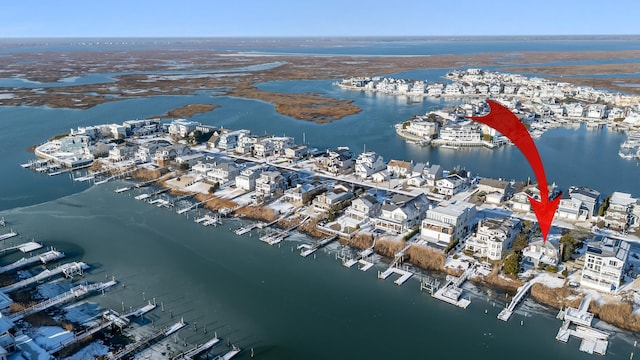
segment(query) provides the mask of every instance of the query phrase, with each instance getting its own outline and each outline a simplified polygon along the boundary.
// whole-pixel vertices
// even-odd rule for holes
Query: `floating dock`
[[[378,271],[378,278],[383,280],[388,278],[388,277],[393,274],[397,274],[401,276],[398,279],[393,282],[397,284],[398,285],[403,285],[407,280],[413,276],[413,273],[409,271],[394,267],[389,267],[388,269],[383,272]]]
[[[595,354],[605,355],[608,345],[609,333],[590,327],[593,320],[593,314],[588,312],[589,305],[591,301],[591,297],[587,294],[582,300],[578,309],[572,308],[568,308],[560,311],[557,317],[563,321],[563,324],[559,330],[556,337],[557,341],[568,342],[571,336],[581,339],[579,350],[590,354]]]
[[[11,264],[0,267],[0,274],[8,272],[33,265],[39,262],[43,264],[63,258],[65,256],[64,253],[59,252],[55,250],[51,250],[46,252],[39,255],[26,258],[22,258],[18,260]]]
[[[58,267],[51,270],[45,270],[38,274],[34,276],[4,287],[0,288],[1,292],[7,293],[26,287],[43,280],[59,275],[63,275],[67,277],[72,277],[78,274],[82,274],[84,269],[88,268],[88,265],[82,262],[74,262],[61,265]]]
[[[121,193],[131,190],[131,187],[123,187],[121,188],[115,189],[114,192],[117,193]]]
[[[133,317],[141,317],[147,313],[153,310],[157,307],[155,303],[148,302],[148,304],[136,310],[126,314],[124,316],[128,318]]]
[[[360,264],[359,270],[366,271],[375,265],[371,261],[364,260],[374,253],[373,246],[359,252],[356,258],[352,259],[343,259],[343,266],[350,268],[356,264]]]
[[[216,336],[202,345],[197,345],[192,349],[184,353],[179,355],[172,358],[172,360],[190,360],[209,350],[219,343],[220,339]]]
[[[455,277],[450,275],[447,276],[447,283],[441,288],[436,291],[432,296],[437,299],[462,308],[466,309],[470,303],[470,299],[461,298],[462,292],[462,284],[474,273],[475,269],[472,265],[459,277]]]
[[[249,225],[242,227],[239,228],[234,231],[236,235],[242,235],[247,233],[258,227],[258,224],[253,224]]]
[[[275,230],[273,231],[268,233],[260,237],[259,240],[273,246],[283,241],[289,234],[287,231],[283,231]]]
[[[17,250],[21,251],[23,253],[27,253],[32,251],[37,250],[43,247],[41,244],[31,241],[33,242],[29,242],[18,245],[13,246],[2,249],[0,249],[0,253],[3,254]]]
[[[11,231],[11,232],[0,235],[0,241],[15,237],[16,235],[17,237],[18,233],[13,231]]]
[[[306,245],[306,250],[301,251],[300,255],[303,257],[306,257],[312,254],[320,248],[325,246],[338,238],[338,235],[333,235],[318,242],[313,245],[309,246],[310,245]]]
[[[231,359],[241,352],[241,349],[238,347],[234,345],[233,345],[231,350],[223,355],[215,357],[214,360],[229,360]]]

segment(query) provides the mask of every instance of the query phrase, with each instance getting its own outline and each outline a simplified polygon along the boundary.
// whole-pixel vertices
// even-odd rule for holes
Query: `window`
[[[610,267],[611,266],[617,267],[618,265],[617,261],[615,260],[610,260],[609,263]]]

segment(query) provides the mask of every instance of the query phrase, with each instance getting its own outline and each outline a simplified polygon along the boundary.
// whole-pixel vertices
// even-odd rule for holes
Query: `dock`
[[[215,196],[214,196],[194,204],[182,209],[177,210],[177,214],[182,214],[194,209],[200,206],[201,205],[206,203],[211,200],[215,198]]]
[[[578,309],[572,308],[568,308],[560,311],[557,318],[564,321],[558,332],[556,337],[557,341],[568,342],[571,336],[581,339],[579,350],[590,354],[595,354],[605,355],[608,345],[609,333],[591,327],[594,315],[588,312],[589,305],[591,301],[591,297],[587,294],[582,300]]]
[[[321,240],[313,245],[309,246],[310,245],[307,245],[305,250],[302,250],[300,254],[302,257],[306,257],[312,254],[320,248],[324,247],[325,246],[338,238],[338,234],[331,236]]]
[[[43,264],[63,258],[65,254],[52,249],[52,250],[46,252],[39,255],[34,256],[26,258],[22,258],[18,260],[11,264],[0,267],[0,274],[8,272],[33,265],[39,262]]]
[[[133,343],[126,346],[118,352],[106,358],[116,360],[126,358],[135,354],[150,346],[164,338],[172,334],[186,326],[186,324],[182,319],[181,321],[159,331],[139,341]]]
[[[129,325],[129,320],[112,310],[107,310],[102,315],[102,322],[93,327],[76,334],[74,336],[63,341],[48,350],[50,354],[56,353],[67,347],[90,338],[95,334],[114,325],[123,328]]]
[[[131,187],[128,186],[126,187],[119,188],[114,190],[115,193],[121,193],[131,190]]]
[[[141,317],[147,313],[153,310],[157,307],[155,303],[148,302],[148,304],[136,310],[126,314],[124,316],[128,318],[133,317]]]
[[[231,350],[224,354],[225,355],[220,355],[214,358],[214,360],[229,360],[231,359],[241,352],[241,349],[238,347],[234,345],[233,345]]]
[[[513,297],[511,302],[498,314],[497,318],[504,321],[508,321],[510,317],[513,313],[516,307],[528,294],[530,290],[532,285],[534,284],[536,279],[534,278],[527,282],[526,284],[519,288],[517,294]]]
[[[258,224],[253,224],[242,227],[238,228],[239,229],[234,230],[235,234],[240,235],[246,234],[247,233],[258,227]]]
[[[18,233],[12,230],[8,233],[7,233],[0,235],[0,241],[12,238],[18,235]]]
[[[413,273],[409,271],[395,267],[389,267],[388,269],[383,272],[378,271],[378,278],[383,280],[388,278],[388,277],[393,274],[397,274],[401,276],[398,279],[393,282],[397,284],[398,285],[403,285],[407,280],[413,276]]]
[[[21,251],[23,253],[27,253],[32,251],[37,250],[43,247],[40,243],[35,242],[31,241],[33,242],[29,242],[9,247],[2,249],[0,249],[0,253],[3,254],[17,250]]]
[[[55,276],[63,275],[69,278],[82,273],[84,269],[88,268],[88,265],[82,262],[74,262],[72,263],[67,263],[59,266],[51,270],[45,270],[34,276],[15,283],[4,287],[0,288],[0,292],[8,293],[31,285],[38,282]]]
[[[360,264],[359,270],[366,271],[375,265],[372,262],[365,260],[374,253],[373,246],[359,252],[356,258],[350,259],[344,259],[342,263],[344,266],[350,268],[356,264]]]
[[[220,339],[216,336],[202,345],[197,345],[190,350],[176,356],[171,359],[174,360],[190,360],[209,350],[219,343]]]
[[[68,291],[57,296],[49,299],[17,312],[7,315],[11,320],[15,322],[27,316],[47,309],[69,301],[79,299],[87,295],[92,292],[99,292],[104,290],[117,284],[117,282],[113,280],[105,283],[97,283],[88,285],[86,284],[82,284],[72,288]]]
[[[287,231],[281,230],[276,230],[269,232],[266,234],[261,236],[259,239],[264,242],[272,246],[277,244],[283,241],[289,234]]]
[[[472,265],[459,277],[455,277],[450,275],[446,276],[447,283],[441,288],[436,291],[432,296],[437,299],[459,307],[466,309],[470,303],[470,299],[461,298],[462,292],[462,284],[474,273],[475,269]]]

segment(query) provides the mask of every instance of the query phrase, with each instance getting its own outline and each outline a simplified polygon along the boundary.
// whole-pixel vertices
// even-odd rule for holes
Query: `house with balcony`
[[[409,231],[420,223],[428,209],[429,205],[429,201],[423,194],[413,197],[399,194],[395,194],[390,201],[386,201],[382,204],[380,214],[376,217],[372,219],[373,224],[375,228],[388,232],[397,234]]]
[[[212,183],[225,184],[231,181],[235,181],[236,176],[240,173],[238,165],[232,162],[218,162],[206,175],[206,180]]]
[[[503,252],[507,250],[511,247],[520,227],[520,221],[515,218],[504,217],[506,218],[486,218],[478,222],[476,233],[467,236],[465,242],[465,249],[473,252],[474,256],[479,258],[483,258],[496,261],[501,259]]]
[[[441,179],[442,179],[443,175],[443,170],[441,166],[437,164],[434,164],[429,166],[425,166],[423,170],[422,175],[426,182],[426,185],[432,187],[436,186],[436,182]]]
[[[186,155],[191,153],[191,150],[188,146],[180,144],[172,145],[158,147],[152,157],[152,162],[159,166],[166,166],[178,156]]]
[[[453,174],[438,180],[437,179],[435,187],[438,193],[447,196],[452,196],[463,191],[467,189],[468,183],[468,179],[461,176],[457,174]]]
[[[571,198],[574,199],[580,200],[582,204],[581,206],[586,210],[587,214],[587,218],[591,218],[592,216],[597,215],[597,211],[600,204],[600,193],[596,190],[587,187],[581,186],[572,186],[568,188],[568,193]]]
[[[478,181],[477,187],[479,192],[483,192],[486,196],[486,202],[491,203],[497,204],[502,202],[511,192],[511,184],[505,181],[497,179],[483,178]]]
[[[405,178],[409,177],[412,173],[413,169],[413,164],[410,162],[398,160],[390,160],[387,166],[387,171],[391,177],[401,178]]]
[[[272,170],[270,171],[263,171],[260,176],[255,182],[255,190],[257,196],[265,199],[267,198],[271,198],[280,193],[283,193],[286,188],[286,180],[279,171]]]
[[[317,193],[322,191],[325,189],[324,186],[318,183],[306,183],[304,184],[298,184],[294,187],[288,189],[284,191],[283,199],[297,206],[300,206],[308,202],[310,197]]]
[[[383,170],[386,168],[386,164],[381,156],[374,152],[365,152],[360,154],[356,160],[355,165],[355,176],[361,179],[367,179],[373,174]]]
[[[307,155],[309,151],[308,147],[305,145],[298,145],[290,147],[289,147],[284,150],[285,157],[288,159],[293,160],[297,160],[301,159]]]
[[[523,263],[537,267],[542,265],[557,266],[560,259],[560,254],[558,245],[550,241],[544,241],[541,238],[530,243],[523,251]]]
[[[171,145],[171,143],[165,140],[151,140],[138,145],[138,150],[136,151],[135,158],[136,162],[145,163],[151,162],[154,155],[158,148]]]
[[[178,138],[184,138],[196,130],[196,127],[201,124],[199,122],[191,121],[184,119],[176,119],[171,122],[168,129],[168,133],[172,136]]]
[[[216,148],[229,152],[233,152],[236,148],[241,138],[244,137],[250,136],[250,130],[239,130],[231,131],[223,129],[218,136],[214,135],[210,140],[210,144],[213,138]]]
[[[572,198],[567,194],[563,194],[556,211],[556,215],[559,219],[563,219],[572,221],[576,221],[580,220],[582,221],[586,220],[587,216],[587,210],[582,208],[582,201],[576,198]]]
[[[131,143],[125,142],[114,146],[109,150],[108,155],[108,159],[112,162],[118,162],[122,161],[135,159],[135,156],[138,149],[138,145]]]
[[[467,202],[456,202],[454,203],[441,203],[437,206],[427,211],[424,221],[422,219],[420,234],[421,239],[426,241],[435,248],[444,249],[455,239],[464,239],[471,231],[475,223],[475,218],[477,211],[475,205]]]
[[[346,187],[342,185],[337,185],[332,189],[316,196],[312,202],[312,204],[315,210],[320,212],[329,213],[330,211],[339,209],[344,207],[346,203],[354,197],[354,194]]]
[[[607,227],[614,230],[623,231],[627,229],[633,223],[635,218],[633,214],[635,205],[637,200],[627,193],[617,192],[613,192],[609,200],[609,206],[605,213],[604,220],[606,228]]]
[[[256,186],[256,181],[260,176],[261,172],[263,171],[263,167],[260,165],[254,165],[256,166],[247,167],[241,170],[239,174],[235,178],[236,188],[248,191],[254,191]]]
[[[352,201],[350,206],[346,209],[345,214],[348,218],[355,220],[360,223],[361,223],[369,219],[377,217],[380,214],[382,205],[375,197],[368,194],[363,194],[363,195],[353,200]]]
[[[630,244],[620,239],[615,239],[598,235],[587,245],[580,283],[581,286],[593,289],[607,293],[616,293],[619,289],[623,282],[623,277],[628,268],[628,258],[630,250]]]
[[[271,138],[266,138],[256,142],[253,146],[253,155],[258,158],[264,158],[272,156],[275,154],[275,147],[273,142]]]
[[[316,159],[316,165],[321,168],[335,175],[340,174],[345,174],[350,173],[353,169],[354,161],[352,152],[346,147],[340,147],[336,149],[328,149],[324,155]]]

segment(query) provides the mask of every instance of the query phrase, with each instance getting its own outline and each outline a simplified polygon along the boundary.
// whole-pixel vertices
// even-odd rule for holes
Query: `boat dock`
[[[18,233],[12,230],[8,233],[7,233],[0,235],[0,241],[15,237],[16,235],[17,237]]]
[[[372,262],[365,260],[374,253],[373,246],[370,247],[366,249],[359,252],[356,258],[350,259],[346,259],[342,261],[343,266],[350,268],[356,264],[360,264],[359,270],[366,271],[375,265]]]
[[[309,246],[309,245],[304,246],[307,248],[305,250],[301,251],[300,255],[303,257],[306,257],[312,254],[320,248],[325,246],[338,238],[338,234],[331,236],[321,240],[313,245]],[[300,249],[303,246],[299,246]]]
[[[608,345],[609,333],[590,327],[594,318],[593,314],[588,312],[589,305],[591,301],[591,297],[587,294],[582,300],[578,309],[573,308],[569,308],[559,311],[557,318],[564,321],[557,334],[556,339],[563,342],[568,342],[571,336],[581,339],[579,350],[590,354],[596,353],[605,356]]]
[[[27,316],[75,299],[79,299],[94,291],[100,292],[117,284],[118,283],[114,280],[104,283],[97,283],[89,285],[83,284],[72,288],[68,291],[57,296],[46,300],[35,305],[17,312],[13,313],[8,316],[14,322],[19,320]]]
[[[528,294],[531,287],[535,281],[535,278],[527,282],[526,284],[519,288],[517,294],[513,297],[511,302],[498,314],[497,318],[504,321],[508,321],[513,312],[515,308]]]
[[[234,345],[233,345],[231,350],[224,354],[225,355],[220,355],[214,358],[214,360],[229,360],[231,359],[241,352],[241,349],[238,347]]]
[[[289,234],[287,231],[283,230],[274,230],[260,237],[259,240],[273,246],[283,241]]]
[[[0,274],[8,272],[22,268],[34,265],[36,263],[40,262],[43,264],[63,258],[65,255],[62,253],[52,249],[52,250],[46,252],[39,255],[34,256],[26,258],[22,258],[18,260],[11,264],[0,267]]]
[[[137,353],[150,346],[162,339],[169,336],[174,333],[186,326],[186,324],[181,318],[181,321],[159,331],[151,335],[144,339],[135,342],[126,346],[118,352],[108,357],[108,359],[118,360],[119,359],[126,358]]]
[[[148,304],[136,310],[126,314],[124,316],[128,318],[133,317],[141,317],[147,313],[153,310],[157,307],[155,303],[148,302]]]
[[[436,291],[432,296],[437,299],[462,308],[466,309],[470,303],[470,299],[460,298],[462,294],[462,284],[474,273],[475,269],[472,265],[459,277],[455,277],[450,275],[446,276],[447,283],[441,288]]]
[[[249,225],[242,227],[239,228],[234,231],[236,235],[242,235],[247,233],[251,231],[259,226],[258,224],[252,224],[250,225]]]
[[[219,343],[220,339],[216,336],[202,345],[197,345],[192,349],[179,355],[172,358],[172,360],[190,360],[209,350]]]
[[[33,242],[29,242],[9,247],[2,249],[0,249],[0,253],[3,254],[17,250],[21,251],[23,253],[27,253],[32,251],[37,250],[43,247],[41,244],[31,241]]]
[[[76,334],[72,337],[65,340],[48,350],[50,354],[54,354],[69,346],[83,341],[89,338],[95,334],[113,325],[123,328],[129,325],[130,321],[113,310],[107,310],[102,315],[103,321],[99,324],[82,332]]]
[[[211,200],[215,198],[215,196],[214,196],[205,200],[194,204],[182,209],[177,210],[177,214],[182,214],[194,209],[200,206],[201,205],[206,203]]]
[[[217,226],[223,223],[222,222],[222,221],[220,217],[221,216],[215,215],[212,216],[208,214],[200,218],[195,219],[194,222],[200,224],[204,226],[211,226],[209,225]]]
[[[122,193],[130,190],[133,188],[126,186],[128,187],[124,187],[120,188],[114,190],[115,193]]]
[[[138,195],[134,197],[137,200],[145,200],[147,199],[158,195],[169,191],[168,187],[164,189],[161,189],[151,193],[146,193]]]
[[[395,267],[392,266],[383,272],[378,271],[378,278],[383,280],[388,278],[391,274],[397,274],[401,276],[398,279],[393,282],[397,284],[398,285],[403,285],[407,280],[413,276],[413,273],[409,271]]]
[[[82,262],[75,262],[71,263],[67,263],[59,266],[51,270],[45,270],[34,276],[15,283],[4,287],[0,288],[0,292],[8,293],[31,285],[38,282],[61,274],[67,277],[72,277],[78,274],[82,274],[84,269],[88,268],[88,265]]]

